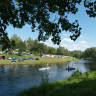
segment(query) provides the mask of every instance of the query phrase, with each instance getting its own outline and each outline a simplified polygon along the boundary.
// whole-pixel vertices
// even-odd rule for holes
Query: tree
[[[16,45],[17,50],[19,47],[19,43],[21,43],[21,41],[22,41],[20,37],[15,34],[11,37],[10,41],[14,40]]]
[[[88,59],[92,58],[90,59],[96,59],[96,47],[90,47],[92,48],[87,48],[84,53],[84,58],[90,58]]]
[[[96,59],[96,47],[92,47],[91,49],[90,47],[91,53],[91,57],[92,59]]]
[[[19,52],[25,52],[26,50],[26,44],[22,41],[20,41],[18,45],[19,46],[18,49],[19,47]]]
[[[55,44],[60,44],[61,40],[60,33],[63,31],[68,31],[74,34],[69,37],[73,40],[76,40],[80,35],[81,31],[81,27],[79,27],[79,25],[78,20],[73,21],[75,22],[70,23],[67,17],[70,13],[72,14],[76,14],[78,11],[77,4],[81,4],[82,1],[86,9],[86,13],[90,16],[88,17],[96,17],[96,0],[50,0],[15,0],[0,0],[0,37],[3,37],[0,39],[6,38],[4,34],[6,33],[5,31],[7,27],[9,24],[13,25],[13,27],[21,28],[26,24],[32,25],[32,30],[34,33],[35,29],[39,31],[38,39],[40,42],[40,40],[44,41],[48,39],[51,35],[52,37],[51,41],[52,40]],[[57,13],[57,17],[56,15],[54,16],[54,20],[51,19],[50,14],[55,14]],[[1,39],[0,45],[1,45],[2,40]],[[8,39],[4,39],[5,41]]]
[[[82,54],[82,51],[78,50],[73,51],[71,52],[71,56],[75,57],[76,58],[81,58]]]
[[[90,48],[87,48],[84,53],[84,58],[90,58],[91,53]]]
[[[31,46],[30,52],[33,53],[38,53],[38,44],[39,44],[38,40],[34,40],[33,42],[33,46]]]
[[[56,49],[53,47],[48,47],[48,53],[51,54],[55,55],[56,53]]]
[[[69,56],[70,56],[70,52],[68,50],[64,48],[63,52],[64,50],[64,54],[62,55]]]
[[[37,48],[38,52],[38,53],[42,54],[43,52],[44,54],[48,52],[48,48],[47,45],[46,45],[43,43],[39,43],[38,46],[38,50]]]
[[[67,56],[71,56],[71,51],[68,51],[66,48],[66,54]]]
[[[57,55],[64,55],[64,52],[67,50],[63,47],[58,47],[57,50]]]
[[[15,40],[11,40],[10,44],[11,42],[11,49],[14,49],[12,50],[16,49],[16,45]]]
[[[7,33],[2,34],[4,35],[4,37],[0,37],[0,46],[2,50],[2,51],[8,49],[9,51],[11,47],[9,38],[7,37]]]
[[[28,52],[30,52],[30,49],[34,46],[34,42],[31,38],[27,38],[29,39],[25,41],[27,48]]]

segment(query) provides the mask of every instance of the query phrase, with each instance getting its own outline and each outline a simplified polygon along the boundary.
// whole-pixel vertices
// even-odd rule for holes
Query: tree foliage
[[[27,50],[29,53],[31,49],[34,45],[34,42],[29,36],[28,40],[25,40],[26,46],[27,46]]]
[[[71,56],[71,52],[66,49],[63,47],[58,47],[57,49],[53,47],[50,47],[43,43],[38,42],[38,40],[33,40],[30,38],[26,39],[28,40],[23,41],[20,37],[15,34],[11,37],[10,41],[11,41],[10,45],[11,43],[11,49],[14,50],[18,49],[19,52],[25,52],[32,53],[36,54],[34,53],[45,54],[50,54],[55,55],[56,54],[60,55]]]
[[[9,43],[11,43],[7,35],[7,33],[4,33],[4,37],[0,37],[0,45],[2,49],[3,50],[10,49],[11,48],[11,44]]]
[[[37,49],[38,47],[38,53],[39,53],[42,54],[40,53],[46,54],[48,52],[48,48],[47,45],[46,45],[43,43],[39,43]]]
[[[64,55],[64,53],[66,49],[65,48],[60,46],[60,47],[57,48],[57,55]]]
[[[78,20],[73,20],[75,21],[71,23],[67,18],[70,13],[72,14],[76,14],[78,11],[77,4],[81,4],[82,1],[86,9],[86,13],[90,16],[88,17],[96,17],[96,0],[50,0],[52,1],[48,0],[0,0],[0,35],[1,39],[0,41],[0,45],[4,46],[4,48],[8,46],[5,46],[6,42],[8,42],[8,38],[6,34],[6,29],[10,24],[14,26],[13,27],[21,28],[26,24],[28,24],[32,26],[32,30],[34,33],[37,29],[39,32],[38,38],[39,42],[40,40],[44,41],[48,39],[51,35],[52,37],[51,41],[52,40],[55,44],[60,44],[61,40],[60,33],[63,31],[68,31],[74,34],[69,37],[73,40],[76,40],[80,35],[81,31],[81,27],[79,27],[79,25]],[[56,14],[57,12],[58,18],[55,18],[53,15],[54,19],[53,21],[50,15],[52,14]],[[5,41],[4,42],[4,43],[1,42]]]
[[[11,40],[10,45],[11,43],[11,49],[14,49],[12,50],[16,49],[16,45],[15,40]]]
[[[82,54],[82,51],[78,50],[75,50],[71,52],[71,56],[75,57],[76,58],[81,58]]]
[[[18,46],[19,52],[25,52],[27,48],[26,49],[26,45],[25,42],[21,41],[18,43]]]
[[[16,47],[14,48],[18,49],[19,47],[19,43],[22,41],[20,37],[15,34],[11,37],[10,41],[15,41],[16,45]]]
[[[38,53],[38,44],[39,44],[38,40],[34,40],[33,42],[33,46],[31,46],[30,52],[33,53]]]
[[[56,48],[52,47],[48,47],[48,53],[51,54],[55,55],[56,53]]]
[[[90,59],[96,59],[96,47],[90,47],[92,48],[87,48],[85,51],[83,56],[85,57],[83,58],[90,58],[88,59],[92,58]]]

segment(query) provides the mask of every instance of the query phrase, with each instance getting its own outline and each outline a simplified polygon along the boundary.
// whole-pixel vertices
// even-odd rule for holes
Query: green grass
[[[24,60],[24,62],[18,62],[20,61],[12,62],[10,61],[12,60],[0,60],[0,64],[10,65],[11,64],[52,64],[56,63],[54,64],[59,63],[63,63],[71,61],[76,61],[79,59],[71,58],[59,58],[45,57],[36,56],[26,55],[21,56],[15,55],[5,55],[7,59],[8,57],[15,58],[23,58],[21,59],[26,58],[33,57],[34,59],[39,58],[39,60]]]
[[[1,54],[5,56],[6,56],[6,60],[8,57],[15,58],[25,58],[34,57],[31,55],[23,55],[21,56],[13,54]],[[38,56],[33,56],[36,57],[40,57]]]
[[[90,72],[86,72],[88,73],[81,74],[77,72],[75,72],[73,76],[66,80],[59,80],[54,82],[43,84],[38,87],[33,87],[27,90],[25,90],[19,93],[18,96],[96,96],[96,71],[92,71]]]

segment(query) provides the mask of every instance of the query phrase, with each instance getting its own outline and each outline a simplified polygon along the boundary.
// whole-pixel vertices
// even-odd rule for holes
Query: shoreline
[[[0,60],[0,65],[34,65],[47,64],[52,64],[61,63],[59,64],[64,63],[65,63],[73,61],[74,62],[79,60],[80,59],[72,58],[59,58],[45,57],[38,57],[34,56],[36,57],[33,56],[34,60],[25,60],[23,62],[19,62],[18,59],[16,62],[12,62],[12,60]],[[37,58],[39,58],[39,60],[35,60]]]
[[[96,94],[95,90],[96,88],[96,78],[95,74],[96,76],[96,71],[91,71],[89,72],[83,73],[83,74],[79,72],[75,72],[71,77],[65,80],[58,80],[51,82],[42,84],[42,85],[36,87],[36,86],[30,88],[26,90],[24,90],[20,92],[19,93],[17,96],[25,96],[23,95],[29,96],[30,93],[30,96],[78,96],[76,95],[81,96],[88,96],[86,95],[91,96],[95,96]],[[45,94],[47,95],[44,95]]]

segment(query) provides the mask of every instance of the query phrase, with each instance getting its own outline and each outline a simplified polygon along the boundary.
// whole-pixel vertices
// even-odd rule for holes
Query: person
[[[68,65],[68,71],[70,67]]]

